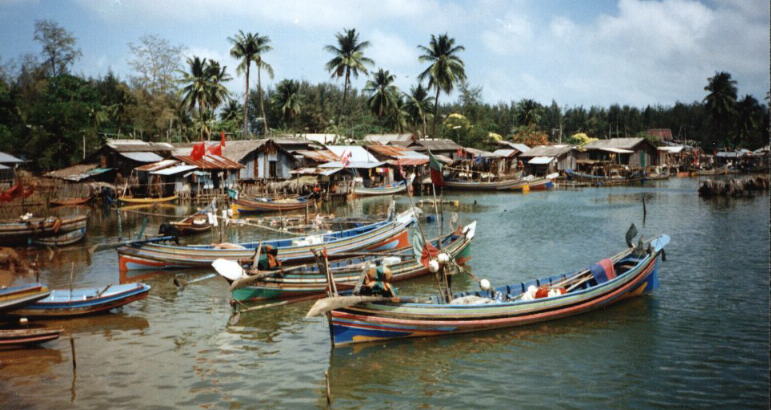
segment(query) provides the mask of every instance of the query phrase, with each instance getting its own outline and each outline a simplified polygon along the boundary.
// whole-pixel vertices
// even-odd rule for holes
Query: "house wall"
[[[656,148],[647,143],[641,143],[636,146],[634,150],[635,152],[628,157],[630,157],[627,165],[632,168],[642,168],[658,164],[658,156]]]
[[[292,159],[281,150],[275,153],[267,153],[261,152],[257,153],[256,161],[253,161],[253,166],[257,168],[253,170],[256,179],[274,178],[270,175],[270,162],[276,162],[276,179],[289,179],[291,175],[290,172],[295,168]]]
[[[556,171],[563,171],[567,169],[576,169],[577,167],[576,158],[573,152],[569,152],[564,154],[558,158],[557,167]]]

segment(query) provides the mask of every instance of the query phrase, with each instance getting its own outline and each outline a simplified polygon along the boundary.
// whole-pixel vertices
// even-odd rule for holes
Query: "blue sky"
[[[762,101],[769,89],[769,2],[765,0],[724,0],[704,1],[682,0],[643,1],[639,0],[550,1],[504,0],[457,1],[431,0],[317,0],[313,1],[189,0],[0,0],[0,60],[3,64],[26,53],[39,54],[40,46],[32,40],[36,19],[52,19],[74,34],[83,54],[74,67],[75,72],[93,76],[103,75],[110,69],[124,79],[131,75],[129,42],[137,42],[142,35],[154,34],[187,48],[186,54],[219,59],[235,78],[228,85],[236,97],[243,92],[243,78],[235,74],[236,63],[228,54],[230,43],[226,39],[241,30],[269,35],[274,49],[264,57],[273,67],[277,77],[267,84],[274,84],[284,78],[301,79],[313,82],[332,81],[323,64],[332,57],[322,49],[344,28],[356,28],[372,45],[366,52],[377,64],[397,75],[397,84],[403,91],[416,84],[416,76],[425,66],[417,61],[418,44],[427,44],[431,34],[447,33],[467,49],[460,55],[465,60],[469,83],[482,88],[484,101],[494,103],[530,98],[548,105],[554,98],[561,106],[625,104],[641,107],[650,104],[669,105],[703,99],[707,79],[717,71],[727,71],[737,80],[740,96],[751,94]],[[353,85],[361,88],[366,80],[361,76]]]

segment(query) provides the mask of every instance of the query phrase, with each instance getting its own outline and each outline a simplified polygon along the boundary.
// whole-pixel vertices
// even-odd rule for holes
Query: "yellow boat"
[[[168,202],[178,199],[178,195],[173,195],[173,196],[153,198],[151,197],[139,198],[123,196],[118,199],[122,202],[136,204],[148,204]]]

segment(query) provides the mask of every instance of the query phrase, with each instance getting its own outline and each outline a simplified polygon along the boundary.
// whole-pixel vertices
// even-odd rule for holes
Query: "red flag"
[[[204,142],[200,142],[195,144],[194,144],[190,155],[193,160],[199,160],[204,156],[206,149],[205,144]]]
[[[425,242],[422,251],[420,262],[423,266],[428,267],[429,261],[437,256],[440,252],[439,250],[428,242]]]
[[[17,198],[26,198],[30,196],[34,191],[34,186],[29,186],[25,187],[18,180],[13,186],[6,190],[0,193],[0,202],[8,202],[12,201]]]
[[[224,145],[218,144],[213,144],[208,147],[207,152],[212,155],[215,155],[222,156],[222,146]]]
[[[221,147],[225,147],[226,143],[226,139],[224,131],[221,131],[221,138],[220,145]]]
[[[433,154],[429,153],[429,157],[430,159],[429,164],[430,172],[432,183],[436,186],[444,186],[443,175],[443,165]]]

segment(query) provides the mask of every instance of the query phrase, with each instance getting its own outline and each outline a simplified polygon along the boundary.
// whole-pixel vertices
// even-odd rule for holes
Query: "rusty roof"
[[[147,172],[155,171],[176,165],[180,162],[173,159],[166,159],[160,161],[140,166],[133,169],[140,171],[149,171]]]
[[[243,165],[221,156],[215,155],[207,154],[197,160],[193,159],[190,155],[174,155],[175,158],[190,165],[194,165],[201,169],[207,170],[218,169],[233,170],[243,168]]]
[[[106,144],[109,147],[119,152],[171,152],[174,148],[171,144],[159,142],[150,142],[134,139],[107,139]]]
[[[337,161],[341,159],[333,152],[329,150],[298,150],[293,153],[299,155],[319,163],[323,163]]]

